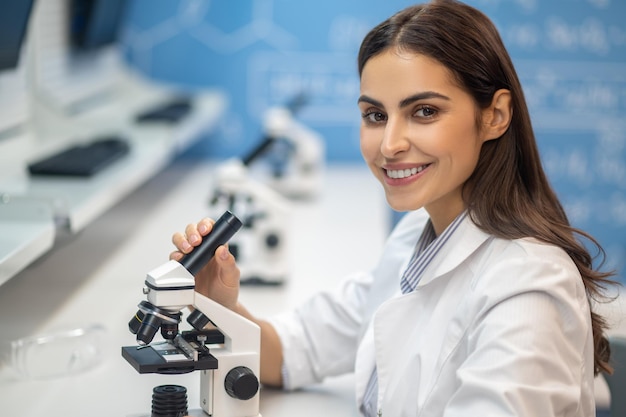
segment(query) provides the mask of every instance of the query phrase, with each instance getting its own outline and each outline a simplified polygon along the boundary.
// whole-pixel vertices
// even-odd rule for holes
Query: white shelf
[[[26,220],[18,221],[4,210],[0,210],[0,285],[51,247],[54,236],[55,226],[65,228],[72,233],[77,233],[164,168],[175,156],[189,147],[196,140],[214,128],[224,111],[226,104],[225,96],[216,91],[204,91],[194,94],[192,111],[177,124],[135,122],[135,116],[144,110],[169,100],[177,94],[173,90],[150,85],[139,79],[127,77],[113,93],[83,112],[71,115],[62,114],[38,102],[33,120],[25,126],[20,138],[0,145],[0,194],[4,199],[29,201],[39,207],[48,207],[50,214],[46,222]],[[91,178],[39,177],[30,176],[27,171],[28,162],[49,154],[73,142],[86,141],[111,134],[122,136],[130,142],[131,151],[125,158]]]
[[[38,201],[19,199],[12,200],[6,197],[0,200],[0,285],[19,272],[50,249],[53,245],[55,233],[55,225],[53,219],[51,207],[47,204]]]

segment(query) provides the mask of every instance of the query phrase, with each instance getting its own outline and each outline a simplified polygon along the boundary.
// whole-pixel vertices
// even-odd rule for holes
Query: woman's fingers
[[[203,218],[197,225],[197,229],[201,236],[205,236],[212,230],[213,224],[216,222],[212,219],[208,218]]]
[[[185,234],[176,231],[172,237],[172,242],[179,251],[184,254],[191,252],[193,248]]]
[[[178,232],[174,233],[172,237],[172,242],[178,250],[170,254],[170,259],[178,260],[182,255],[190,252],[202,242],[202,238],[210,232],[214,223],[213,219],[205,218],[197,223],[191,223],[186,226],[184,233]]]
[[[188,224],[185,230],[185,237],[187,243],[194,247],[199,245],[201,242],[203,237],[207,235],[212,229],[214,222],[212,219],[205,218],[200,221],[201,222]]]
[[[182,252],[178,251],[175,251],[170,253],[169,258],[171,260],[180,261],[184,255]]]

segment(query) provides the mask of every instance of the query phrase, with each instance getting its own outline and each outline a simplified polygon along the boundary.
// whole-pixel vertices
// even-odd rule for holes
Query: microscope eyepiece
[[[229,211],[226,211],[214,224],[212,230],[203,240],[199,246],[195,247],[193,251],[187,254],[180,260],[180,264],[185,268],[193,275],[200,271],[213,256],[217,248],[221,245],[225,244],[242,226],[242,221]]]

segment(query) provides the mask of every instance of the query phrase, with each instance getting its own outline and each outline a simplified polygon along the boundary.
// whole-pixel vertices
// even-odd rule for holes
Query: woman
[[[487,17],[473,8],[452,0],[408,7],[374,28],[363,40],[358,58],[361,92],[358,102],[362,115],[360,151],[375,177],[381,182],[391,208],[408,212],[390,235],[378,266],[368,275],[348,277],[336,291],[315,295],[301,308],[267,321],[257,319],[238,303],[238,270],[234,259],[224,246],[197,277],[199,291],[258,323],[262,328],[261,375],[262,383],[292,389],[334,375],[355,371],[358,408],[364,416],[595,416],[593,378],[599,371],[610,371],[604,320],[590,309],[595,299],[601,297],[610,275],[593,269],[591,256],[577,236],[596,241],[571,226],[543,171],[519,80],[498,32]],[[212,221],[205,219],[174,235],[174,260],[189,252],[210,230]]]

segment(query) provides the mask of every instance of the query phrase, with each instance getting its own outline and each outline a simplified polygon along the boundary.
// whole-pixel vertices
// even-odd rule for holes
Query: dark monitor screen
[[[16,67],[19,60],[21,48],[28,24],[29,18],[34,0],[0,0],[0,70],[11,69]]]
[[[70,0],[70,37],[73,46],[80,50],[89,50],[112,44],[117,41],[119,32],[125,12],[126,0]]]

